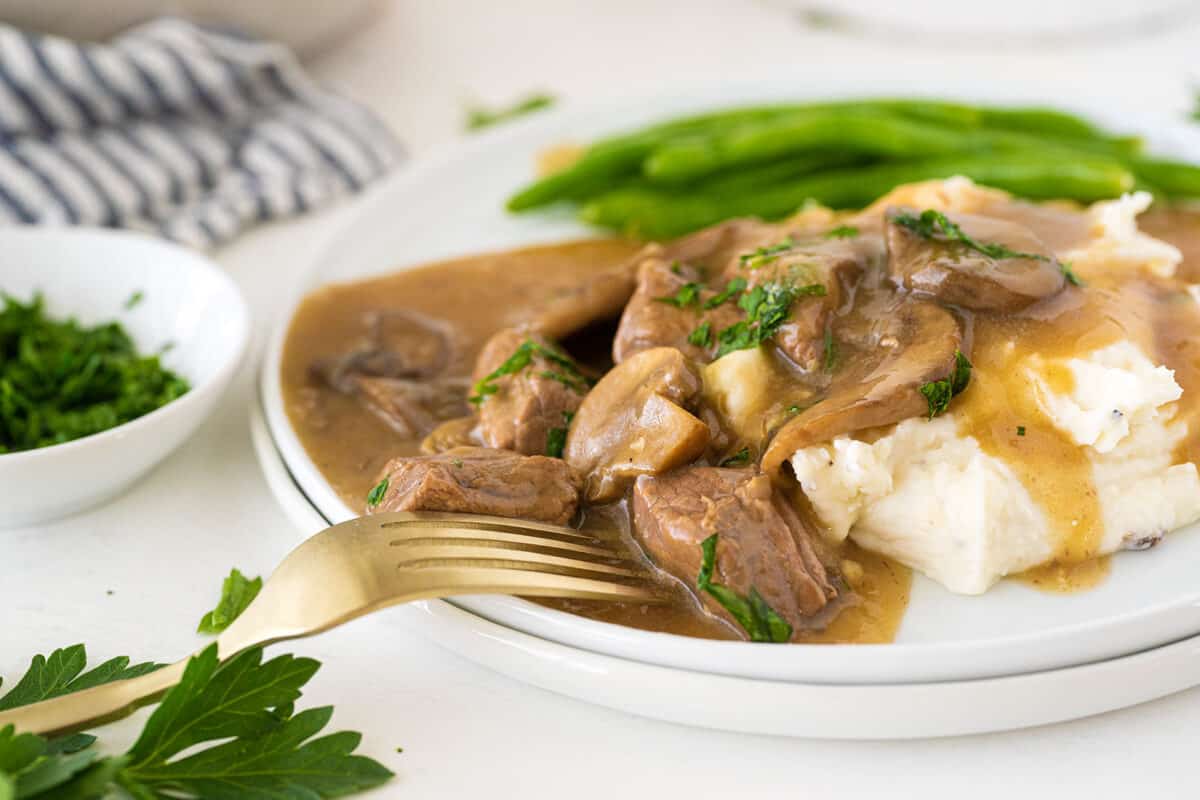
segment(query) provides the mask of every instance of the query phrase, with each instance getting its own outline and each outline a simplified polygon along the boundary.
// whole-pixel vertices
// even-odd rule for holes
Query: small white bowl
[[[40,290],[49,316],[55,319],[75,317],[85,326],[115,320],[122,324],[141,353],[153,353],[170,344],[161,358],[164,366],[187,379],[191,387],[182,397],[144,416],[107,431],[59,445],[0,455],[0,528],[24,525],[70,514],[105,501],[123,490],[178,447],[207,418],[244,356],[250,329],[248,308],[237,287],[215,263],[189,250],[138,234],[90,229],[10,228],[0,232],[0,290],[24,302]],[[142,298],[130,307],[125,307],[137,291]]]

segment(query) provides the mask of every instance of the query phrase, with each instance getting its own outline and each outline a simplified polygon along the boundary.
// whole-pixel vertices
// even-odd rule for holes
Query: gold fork
[[[216,640],[222,660],[253,646],[314,635],[384,607],[415,600],[466,594],[499,594],[659,603],[665,595],[647,567],[618,552],[617,542],[583,531],[542,523],[487,516],[431,512],[393,512],[359,518],[333,526],[308,539],[289,554],[270,577],[255,600]],[[0,713],[0,729],[11,722],[20,731],[49,734],[77,729],[93,721],[110,719],[177,684],[187,663],[187,658],[146,675],[111,683]]]

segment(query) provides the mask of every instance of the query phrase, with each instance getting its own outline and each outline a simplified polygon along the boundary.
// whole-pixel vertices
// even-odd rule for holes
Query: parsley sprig
[[[769,606],[759,592],[752,586],[747,597],[743,597],[727,587],[712,581],[715,564],[718,534],[714,533],[701,543],[702,563],[697,579],[697,588],[715,598],[747,632],[753,642],[785,643],[790,640],[793,632],[791,625]]]
[[[741,254],[738,259],[741,267],[751,270],[755,270],[777,260],[780,255],[794,248],[796,243],[792,237],[788,236],[777,244],[766,246],[761,246],[750,252]]]
[[[570,357],[553,348],[527,338],[518,347],[497,369],[473,385],[473,393],[468,399],[472,404],[479,405],[498,391],[497,380],[502,377],[518,373],[530,366],[536,358],[540,358],[560,368],[560,370],[539,370],[539,376],[555,380],[580,393],[585,392],[589,382]]]
[[[251,603],[262,589],[263,581],[261,576],[249,579],[234,567],[223,581],[221,595],[215,608],[204,615],[199,624],[197,632],[204,634],[216,634],[226,629]]]
[[[570,424],[575,416],[574,412],[568,411],[562,411],[564,427],[554,427],[547,430],[547,436],[546,455],[553,458],[562,458],[564,451]]]
[[[747,286],[747,280],[741,277],[735,277],[728,282],[723,290],[706,301],[703,305],[704,310],[710,310],[718,307],[745,290]]]
[[[945,214],[933,209],[925,209],[919,216],[908,213],[900,213],[893,216],[891,220],[924,239],[934,239],[959,243],[971,250],[996,260],[1007,259],[1026,259],[1049,261],[1048,257],[1040,254],[1020,252],[998,243],[981,242],[963,231],[960,226],[948,219]]]
[[[717,338],[719,345],[716,355],[717,359],[736,350],[753,348],[769,339],[788,318],[791,305],[798,296],[822,296],[827,291],[823,285],[815,284],[799,287],[778,283],[759,284],[739,298],[737,306],[747,313],[746,318],[720,331]]]
[[[825,239],[839,239],[854,238],[860,235],[860,231],[858,227],[847,225],[840,225],[825,233]]]
[[[950,376],[944,379],[924,384],[918,389],[925,398],[928,405],[928,417],[932,419],[948,410],[951,399],[965,391],[970,381],[972,366],[968,358],[959,351],[955,352],[955,364]]]

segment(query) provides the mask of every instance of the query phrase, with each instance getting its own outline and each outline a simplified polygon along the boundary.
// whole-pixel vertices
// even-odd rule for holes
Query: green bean
[[[668,143],[654,150],[643,165],[643,173],[653,181],[668,184],[686,182],[722,170],[816,150],[837,150],[875,156],[912,158],[961,151],[966,146],[962,134],[939,127],[874,112],[856,111],[830,111],[826,112],[808,112],[735,129],[724,134]]]
[[[711,194],[739,193],[746,190],[778,184],[823,170],[834,169],[863,163],[862,157],[853,154],[832,152],[814,152],[760,165],[737,169],[707,177],[688,187]]]
[[[1156,188],[1157,192],[1169,198],[1191,198],[1200,197],[1200,167],[1194,165],[1176,161],[1150,158],[1138,158],[1130,161],[1130,166],[1140,180]]]
[[[1089,122],[1073,114],[1046,108],[986,108],[980,108],[980,126],[986,129],[1006,130],[1068,138],[1106,140],[1109,136]]]

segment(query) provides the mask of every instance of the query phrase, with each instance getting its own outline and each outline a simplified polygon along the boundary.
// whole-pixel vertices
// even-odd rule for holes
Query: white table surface
[[[734,735],[644,720],[565,699],[498,676],[400,631],[386,612],[290,648],[325,662],[302,702],[337,705],[333,726],[364,731],[363,749],[398,773],[376,796],[419,798],[606,798],[618,791],[632,797],[905,797],[917,791],[929,798],[1038,796],[1105,797],[1134,788],[1144,797],[1193,797],[1200,782],[1194,733],[1200,728],[1200,692],[1193,691],[1101,717],[1028,731],[936,741],[839,743]],[[512,0],[507,3],[411,0],[388,6],[373,26],[311,64],[317,76],[377,110],[416,155],[460,135],[462,108],[470,100],[504,102],[539,88],[579,102],[677,84],[759,75],[777,66],[810,68],[813,82],[839,68],[879,76],[888,86],[920,87],[922,75],[955,74],[1070,80],[1083,92],[1112,91],[1126,104],[1174,111],[1189,107],[1192,80],[1200,77],[1200,30],[1185,26],[1152,40],[1110,44],[1103,51],[1063,46],[981,53],[970,47],[912,49],[799,27],[771,5],[744,1]],[[98,510],[34,528],[0,531],[0,675],[18,678],[31,655],[82,640],[94,661],[119,654],[170,661],[203,643],[192,631],[231,565],[251,574],[266,573],[298,540],[261,478],[247,434],[255,359],[247,363],[214,416],[191,441],[130,492]],[[246,293],[256,316],[258,343],[278,312],[276,288],[354,209],[344,207],[253,232],[216,255]],[[103,739],[113,748],[124,746],[136,732],[139,717],[104,729]]]

